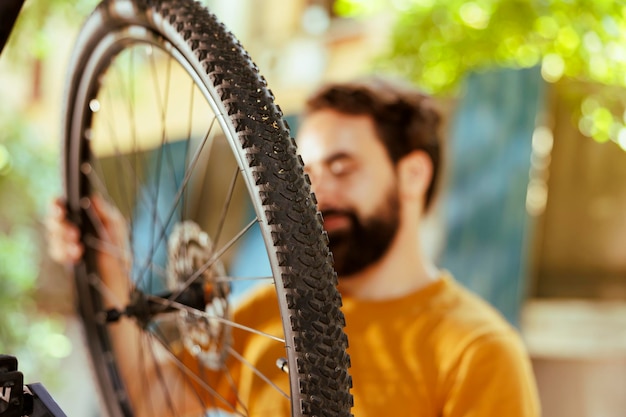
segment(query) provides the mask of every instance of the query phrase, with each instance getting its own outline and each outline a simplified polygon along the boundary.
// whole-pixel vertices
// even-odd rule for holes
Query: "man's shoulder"
[[[455,280],[450,276],[442,278],[446,280],[445,290],[441,292],[436,300],[434,300],[430,310],[435,320],[439,322],[438,331],[442,341],[458,346],[466,345],[485,338],[500,337],[516,339],[518,335],[516,329],[505,319],[503,315],[485,300]]]
[[[270,285],[259,285],[246,293],[235,305],[235,316],[236,321],[251,322],[262,321],[279,319],[278,304],[276,292],[274,287]]]

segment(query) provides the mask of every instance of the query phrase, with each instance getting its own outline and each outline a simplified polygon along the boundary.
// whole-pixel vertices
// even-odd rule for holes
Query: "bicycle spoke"
[[[139,374],[142,380],[142,385],[151,387],[154,382],[156,382],[152,380],[154,379],[150,372],[148,372],[147,367],[148,356],[146,352],[146,345],[149,346],[149,344],[144,342],[143,336],[139,342],[140,346],[137,352],[137,356],[135,359],[139,364]],[[155,411],[153,407],[153,403],[152,398],[149,399],[151,400],[145,402],[147,408],[150,415],[154,415]],[[153,349],[150,349],[152,354],[151,356],[153,359],[150,364],[154,363],[158,367],[158,362],[154,356]],[[147,394],[152,397],[152,392],[150,390]],[[161,382],[161,380],[158,380],[157,383]]]
[[[173,217],[176,211],[177,203],[180,199],[183,194],[188,182],[191,177],[193,172],[193,168],[198,162],[200,154],[211,132],[207,132],[207,135],[202,142],[200,146],[196,151],[193,157],[191,162],[191,166],[186,173],[181,185],[173,199],[174,203],[170,204],[169,208],[167,211],[166,220],[165,224],[169,223]],[[160,228],[157,239],[159,242],[163,239],[166,233],[166,228],[162,227],[164,228]],[[140,281],[142,280],[145,275],[146,264],[144,264],[140,270],[141,274]],[[145,263],[149,262],[150,258],[149,257]]]
[[[150,300],[163,306],[163,310],[173,307],[180,310],[184,310],[191,315],[198,318],[209,318],[231,327],[240,329],[252,334],[259,335],[276,341],[284,344],[285,340],[281,338],[248,326],[243,325],[237,322],[220,317],[208,315],[204,312],[177,302],[173,300],[152,296],[147,296]]]
[[[214,263],[218,261],[224,253],[232,247],[248,231],[258,222],[258,219],[254,219],[235,236],[220,249],[214,253],[214,254],[208,261],[198,268],[181,286],[172,296],[171,300],[176,298],[193,283],[197,280],[199,276],[212,267]]]
[[[239,415],[247,416],[249,412],[248,412],[246,404],[240,399],[239,390],[230,370],[231,369],[225,368],[223,372],[231,389],[237,395],[235,395],[237,402],[237,406],[242,408],[244,413]]]
[[[166,382],[165,384],[166,379],[163,374],[160,361],[157,359],[151,362],[154,363],[157,376],[156,378],[159,383],[161,387],[162,395],[165,399],[167,407],[172,413],[172,415],[175,415],[173,402],[168,388]],[[152,357],[157,357],[154,351],[155,347],[152,343],[146,343]],[[155,381],[146,381],[151,384]],[[170,350],[166,348],[166,352],[170,352]]]
[[[216,245],[218,244],[228,211],[234,192],[237,179],[239,175],[239,167],[236,167],[234,173],[230,182],[226,198],[221,212],[216,231],[214,237],[214,244]]]
[[[229,348],[229,354],[230,354],[250,369],[259,377],[269,385],[271,386],[284,396],[287,400],[291,397],[287,394],[281,389],[256,367],[248,361],[242,356],[237,352]]]
[[[130,251],[122,251],[119,247],[108,242],[90,234],[85,236],[85,243],[86,247],[95,251],[113,256],[121,265],[124,260],[128,260],[132,258]],[[151,272],[153,272],[162,279],[166,279],[166,272],[161,266],[154,264],[150,264]],[[126,277],[130,279],[131,274],[129,269]],[[132,281],[129,281],[129,288],[131,288]]]
[[[187,164],[192,137],[193,125],[193,114],[194,102],[196,87],[194,82],[191,82],[190,85],[188,105],[188,109],[186,113],[188,114],[188,119],[187,123],[186,136],[185,138],[187,145],[185,148],[185,152],[184,159],[186,167]],[[188,210],[187,205],[187,201],[186,197],[183,201],[183,206],[181,210],[181,216],[180,220],[182,220],[182,213],[184,213]],[[178,182],[176,177],[176,183],[175,185],[176,189],[180,189],[180,184]],[[209,129],[210,130],[216,118],[214,117]]]
[[[226,407],[232,408],[229,402],[218,392],[197,375],[169,349],[164,345],[162,340],[155,336],[155,334],[150,332],[148,336],[160,344],[158,345],[162,347],[167,355],[167,359],[172,362],[185,377],[197,384],[210,395],[220,401]]]
[[[215,278],[215,282],[224,282],[231,283],[236,282],[259,281],[266,281],[269,283],[273,283],[275,277],[271,276],[261,276],[243,277],[223,276]]]
[[[208,407],[197,388],[193,385],[180,367],[177,367],[178,373],[183,380],[185,385],[187,385],[192,391],[198,403],[205,409]],[[174,356],[177,357],[171,349],[169,349],[170,343],[165,336],[157,325],[157,328],[151,332],[151,337],[157,338],[160,344],[169,352]],[[154,344],[148,345],[154,350]],[[201,378],[201,375],[198,375],[204,382],[205,378]],[[172,383],[171,384],[171,380],[169,385],[178,385]],[[163,380],[167,380],[164,377]],[[211,400],[213,397],[211,395]]]
[[[156,100],[157,108],[160,118],[161,127],[160,132],[161,140],[161,145],[158,147],[153,178],[155,185],[151,188],[155,191],[152,197],[154,203],[151,208],[151,224],[155,225],[158,224],[157,220],[160,216],[157,203],[160,198],[161,186],[161,182],[164,177],[162,170],[166,162],[171,160],[171,154],[168,147],[165,145],[169,143],[169,135],[166,128],[166,117],[169,101],[171,74],[171,59],[167,60],[165,75],[165,84],[161,86],[155,61],[155,55],[151,46],[148,50],[148,56],[151,78],[153,81],[153,89]],[[153,259],[158,246],[164,243],[160,235],[158,239],[154,239],[156,228],[150,228],[150,247],[147,257],[149,259]],[[174,177],[175,170],[173,164],[169,164],[171,177]],[[167,230],[167,227],[170,223],[169,218],[165,223],[166,226],[161,225],[162,230]],[[140,282],[145,281],[145,274],[141,274]]]

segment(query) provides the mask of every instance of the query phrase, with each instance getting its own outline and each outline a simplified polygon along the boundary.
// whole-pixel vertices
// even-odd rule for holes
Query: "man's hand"
[[[45,223],[47,234],[49,256],[55,261],[62,264],[74,264],[79,261],[84,252],[84,247],[80,241],[80,232],[77,226],[67,219],[67,211],[64,203],[61,198],[57,198],[52,203],[47,217]]]
[[[104,296],[110,304],[119,308],[127,304],[130,291],[130,271],[132,258],[128,240],[128,229],[124,218],[117,208],[95,194],[90,200],[90,206],[87,210],[96,231],[97,237],[82,242],[80,229],[67,218],[67,210],[61,198],[54,200],[45,223],[47,231],[49,253],[52,259],[62,264],[71,265],[76,264],[81,258],[85,251],[85,243],[97,253],[98,270],[102,285],[100,289]]]
[[[139,417],[152,417],[157,409],[162,417],[178,415],[199,415],[211,399],[199,398],[198,392],[192,389],[189,377],[180,369],[179,361],[188,361],[191,370],[207,382],[206,370],[200,371],[195,359],[183,351],[177,361],[171,360],[173,354],[154,338],[141,331],[135,320],[124,317],[108,327],[115,354],[116,362],[125,384],[126,391],[133,404],[134,414]],[[131,275],[132,255],[130,248],[127,222],[119,210],[99,196],[91,196],[87,214],[96,232],[97,237],[85,236],[83,245],[80,229],[67,218],[67,210],[62,199],[56,199],[52,204],[46,223],[49,245],[49,255],[57,262],[68,265],[73,265],[80,261],[86,248],[95,251],[100,280],[92,282],[105,300],[105,309],[112,307],[122,310],[128,305],[133,283]],[[164,385],[171,389],[176,386],[175,405],[169,404],[169,397],[163,394]]]

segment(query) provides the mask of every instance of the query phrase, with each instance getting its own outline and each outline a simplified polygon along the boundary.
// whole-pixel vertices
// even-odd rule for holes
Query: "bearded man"
[[[426,417],[497,416],[538,416],[540,412],[535,381],[527,354],[517,333],[493,308],[457,283],[448,272],[440,270],[426,258],[418,233],[425,215],[433,204],[441,169],[440,116],[431,98],[410,87],[379,78],[369,78],[365,80],[324,86],[308,100],[306,113],[298,134],[298,144],[328,233],[344,305],[351,359],[355,416],[422,416]]]

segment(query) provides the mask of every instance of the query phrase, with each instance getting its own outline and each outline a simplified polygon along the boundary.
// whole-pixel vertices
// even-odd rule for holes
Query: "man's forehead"
[[[323,161],[334,158],[339,154],[346,156],[357,155],[365,151],[370,140],[377,141],[371,120],[366,116],[354,116],[328,111],[318,111],[311,115],[303,122],[297,137],[299,150],[305,162],[310,161]]]
[[[305,140],[299,150],[305,164],[320,163],[327,164],[339,159],[358,159],[360,154],[363,153],[363,149],[359,146],[359,139],[353,137],[340,141],[323,141]]]

